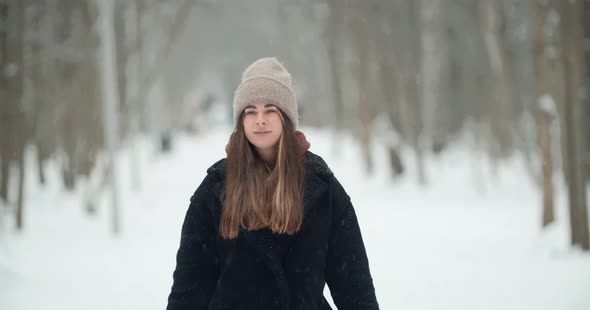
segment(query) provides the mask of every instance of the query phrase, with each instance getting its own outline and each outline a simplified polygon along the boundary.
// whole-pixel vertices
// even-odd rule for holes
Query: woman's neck
[[[261,159],[267,163],[272,163],[274,166],[274,163],[276,159],[276,149],[274,148],[270,148],[268,149],[257,149],[257,152]]]

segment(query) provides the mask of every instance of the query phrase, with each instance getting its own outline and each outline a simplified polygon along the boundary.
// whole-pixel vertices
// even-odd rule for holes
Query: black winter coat
[[[182,229],[173,284],[168,300],[167,310],[201,309],[256,310],[317,310],[331,309],[323,295],[324,284],[328,284],[335,304],[339,310],[378,309],[374,289],[364,245],[354,209],[349,197],[321,157],[306,151],[306,160],[304,194],[304,218],[301,229],[293,236],[272,233],[268,228],[254,231],[241,230],[237,238],[232,240],[225,240],[218,234],[222,206],[220,198],[224,188],[225,159],[220,160],[207,170],[207,176],[191,198]]]

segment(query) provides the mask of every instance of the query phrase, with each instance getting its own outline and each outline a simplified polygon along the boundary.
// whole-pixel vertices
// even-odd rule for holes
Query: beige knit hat
[[[270,102],[274,104],[285,113],[296,129],[298,125],[298,113],[296,97],[292,89],[291,76],[276,58],[262,58],[257,60],[244,71],[240,85],[237,88],[234,95],[234,124],[237,124],[240,116],[242,112],[249,103],[259,101]]]

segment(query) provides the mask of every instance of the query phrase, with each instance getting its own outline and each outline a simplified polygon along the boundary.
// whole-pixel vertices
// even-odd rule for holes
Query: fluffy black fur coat
[[[268,229],[253,231],[241,230],[238,237],[233,240],[225,240],[218,234],[222,207],[221,200],[224,185],[225,158],[208,168],[207,175],[192,197],[183,225],[171,292],[169,296],[167,310],[201,309],[256,310],[309,310],[332,309],[323,296],[324,284],[328,284],[335,304],[339,310],[378,309],[377,302],[364,245],[354,209],[349,197],[321,157],[306,151],[306,171],[304,195],[304,220],[300,231],[293,236],[274,234]]]

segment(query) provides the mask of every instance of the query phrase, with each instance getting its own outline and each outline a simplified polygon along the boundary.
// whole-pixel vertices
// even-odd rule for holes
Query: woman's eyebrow
[[[246,106],[245,106],[244,110],[247,109],[257,109],[257,107],[252,105],[248,105]],[[267,108],[272,107],[277,107],[273,104],[269,104],[271,103],[267,104],[263,107]]]

